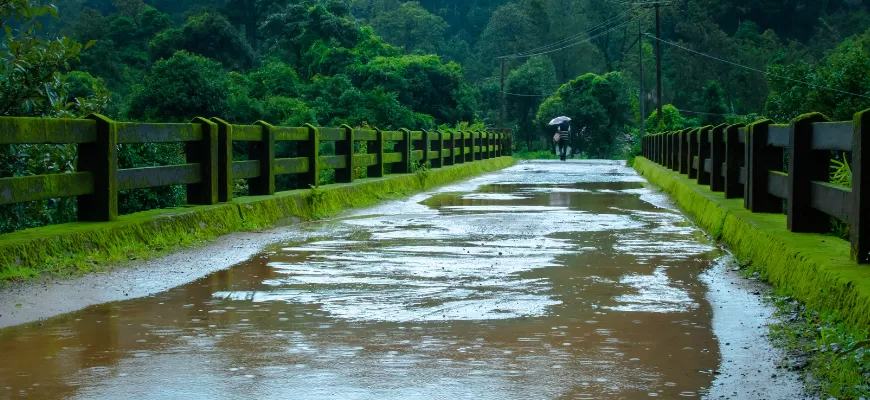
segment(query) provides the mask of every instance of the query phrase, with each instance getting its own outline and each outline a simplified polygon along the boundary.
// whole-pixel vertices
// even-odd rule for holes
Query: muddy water
[[[720,359],[719,345],[711,328],[712,312],[700,274],[721,254],[674,210],[663,196],[645,188],[634,171],[611,162],[562,163],[527,163],[402,202],[395,202],[307,228],[297,241],[278,245],[247,262],[152,297],[95,306],[48,320],[0,330],[0,397],[73,398],[305,398],[309,399],[454,398],[484,399],[701,397],[708,392]]]

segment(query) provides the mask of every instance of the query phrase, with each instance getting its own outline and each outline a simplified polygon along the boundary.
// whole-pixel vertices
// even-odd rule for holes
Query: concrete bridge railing
[[[0,117],[0,144],[72,144],[78,147],[78,160],[75,173],[4,178],[0,179],[0,205],[75,196],[78,204],[78,220],[83,221],[112,221],[118,218],[118,191],[173,185],[186,185],[188,204],[209,205],[232,200],[233,180],[247,179],[251,195],[275,194],[275,176],[294,174],[302,185],[318,186],[320,170],[335,170],[336,183],[348,183],[354,180],[356,168],[365,168],[369,177],[383,177],[387,166],[392,165],[390,173],[410,173],[414,162],[429,163],[432,168],[472,162],[510,154],[511,138],[509,134],[482,132],[460,132],[360,129],[343,126],[338,128],[274,126],[261,121],[251,125],[235,125],[217,118],[196,118],[189,123],[135,123],[117,122],[100,115],[92,115],[84,119],[53,119]],[[186,162],[180,165],[127,169],[118,169],[118,145],[134,143],[183,143]],[[275,144],[280,141],[297,142],[297,158],[276,158]],[[232,142],[248,142],[248,161],[233,161]],[[335,142],[335,155],[321,155],[319,142]],[[395,142],[394,152],[385,152],[385,142]],[[357,142],[364,142],[365,153],[355,152]]]
[[[826,233],[831,231],[831,217],[850,224],[851,257],[861,264],[870,263],[870,109],[855,115],[853,121],[831,122],[823,114],[813,113],[798,117],[789,124],[778,125],[769,120],[758,121],[747,126],[743,124],[711,126],[647,135],[642,140],[642,153],[644,157],[696,180],[698,184],[708,185],[713,192],[724,192],[725,198],[744,198],[744,208],[757,213],[787,213],[788,230],[800,233]],[[850,162],[852,177],[851,188],[830,183],[832,157],[840,155]]]

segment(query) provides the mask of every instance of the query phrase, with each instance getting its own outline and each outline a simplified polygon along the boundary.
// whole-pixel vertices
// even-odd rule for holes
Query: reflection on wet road
[[[719,347],[711,329],[711,312],[699,274],[720,254],[681,215],[669,209],[665,197],[645,188],[634,171],[614,162],[556,163],[527,163],[402,202],[393,202],[338,220],[307,226],[298,241],[281,244],[251,261],[152,297],[96,306],[39,323],[0,330],[0,397],[25,395],[41,398],[304,398],[308,399],[457,398],[495,399],[701,397],[710,385],[719,361]]]

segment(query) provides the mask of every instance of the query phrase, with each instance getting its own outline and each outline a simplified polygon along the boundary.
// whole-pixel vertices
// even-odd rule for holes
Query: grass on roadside
[[[867,328],[858,328],[853,325],[846,324],[836,311],[824,311],[809,309],[803,304],[789,296],[786,290],[776,288],[770,300],[775,307],[775,320],[769,327],[771,339],[776,346],[785,350],[786,358],[781,362],[781,367],[800,372],[803,377],[808,393],[825,398],[848,399],[870,399],[870,342]],[[750,266],[743,269],[745,276],[766,280],[764,272]]]

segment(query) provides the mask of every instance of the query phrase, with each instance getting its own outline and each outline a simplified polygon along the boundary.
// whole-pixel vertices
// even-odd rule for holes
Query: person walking
[[[570,143],[570,138],[571,134],[570,129],[570,125],[568,121],[564,121],[558,125],[557,132],[559,136],[558,147],[561,161],[566,161],[567,155],[567,150]]]

